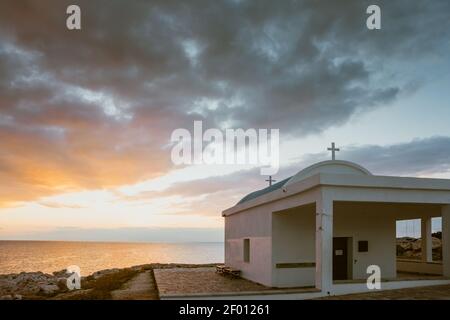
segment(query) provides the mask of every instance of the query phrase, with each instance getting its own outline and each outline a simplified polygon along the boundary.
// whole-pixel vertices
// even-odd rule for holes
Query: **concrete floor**
[[[449,279],[440,275],[431,275],[412,273],[402,272],[398,272],[396,278],[389,278],[383,279],[380,281],[385,282],[393,281],[424,280],[440,280]],[[332,282],[335,284],[356,283],[363,283],[367,281],[364,279],[357,279],[355,280],[337,280]]]
[[[290,288],[282,289],[267,287],[242,278],[232,278],[226,275],[221,275],[215,272],[215,268],[176,268],[174,269],[155,269],[154,274],[159,292],[161,298],[189,296],[220,296],[224,295],[243,296],[255,294],[258,295],[265,295],[285,293],[302,293],[317,292],[320,291],[312,287],[298,288]]]
[[[307,299],[316,298],[321,296],[321,292],[313,287],[301,288],[271,288],[240,278],[234,279],[227,276],[217,274],[214,268],[176,268],[174,269],[155,269],[154,272],[155,279],[161,299],[186,298],[184,297],[199,298],[220,296],[225,297],[230,296],[238,299],[252,296],[253,299],[276,298],[282,295],[289,299],[289,295],[297,295],[300,299],[302,295]],[[356,294],[328,297],[325,299],[450,299],[450,285],[443,285],[439,285],[426,287],[390,290]],[[413,274],[414,273],[398,273],[397,278],[382,280],[386,283],[397,281],[436,280],[445,279],[441,276]],[[336,281],[335,284],[355,284],[364,283],[366,280],[353,280],[349,281]]]
[[[376,292],[353,294],[336,296],[319,298],[317,299],[324,300],[450,300],[450,285],[441,285],[437,286],[433,286],[413,288],[380,291]]]

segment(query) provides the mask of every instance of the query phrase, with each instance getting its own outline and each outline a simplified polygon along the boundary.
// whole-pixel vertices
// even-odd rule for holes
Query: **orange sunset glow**
[[[273,178],[280,181],[312,163],[329,158],[326,149],[330,141],[338,141],[341,149],[340,157],[360,163],[376,173],[430,177],[449,177],[449,110],[442,101],[448,101],[450,65],[447,58],[448,42],[435,39],[434,34],[448,35],[448,20],[440,6],[410,5],[407,18],[386,20],[387,32],[374,33],[365,27],[365,5],[355,1],[353,6],[341,6],[323,1],[277,4],[273,1],[206,1],[178,6],[169,1],[135,1],[124,9],[120,1],[77,1],[82,10],[81,30],[69,30],[66,26],[68,1],[7,1],[0,3],[0,240],[13,240],[196,241],[223,241],[222,210],[234,205],[247,193],[267,186],[268,177],[260,174],[260,165],[201,164],[175,165],[171,158],[171,134],[177,129],[193,130],[194,121],[202,121],[204,128],[278,129],[280,133],[280,169]],[[388,17],[405,13],[400,3],[385,3]],[[417,73],[425,70],[425,77],[418,79]]]

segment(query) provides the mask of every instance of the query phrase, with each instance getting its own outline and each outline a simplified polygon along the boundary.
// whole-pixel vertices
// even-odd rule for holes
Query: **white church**
[[[240,271],[243,278],[274,288],[293,288],[312,287],[322,295],[351,293],[368,291],[366,282],[368,266],[375,265],[381,269],[382,289],[389,289],[450,283],[450,179],[438,179],[372,175],[367,169],[355,163],[335,159],[334,143],[332,149],[332,160],[317,163],[300,171],[291,177],[245,196],[234,206],[222,212],[225,222],[225,265]],[[396,220],[421,219],[422,261],[399,261],[396,255]],[[432,261],[431,219],[435,217],[442,217],[442,242],[443,262]],[[398,277],[399,272],[408,272],[424,276],[407,281]],[[431,281],[426,275],[437,275]]]

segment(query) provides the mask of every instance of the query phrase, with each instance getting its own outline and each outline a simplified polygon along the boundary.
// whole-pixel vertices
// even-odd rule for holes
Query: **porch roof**
[[[450,203],[450,179],[422,178],[368,175],[325,173],[318,173],[294,183],[280,182],[281,186],[278,186],[272,190],[266,190],[258,194],[255,194],[244,201],[241,201],[234,206],[223,211],[221,215],[225,216],[237,213],[258,206],[303,193],[314,188],[327,186],[334,187],[372,189],[376,190],[383,189],[419,190],[440,192],[442,191],[449,192],[448,199],[446,203]]]

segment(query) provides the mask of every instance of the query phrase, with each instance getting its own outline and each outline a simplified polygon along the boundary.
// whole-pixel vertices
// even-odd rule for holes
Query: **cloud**
[[[406,72],[417,59],[444,56],[442,40],[449,36],[449,1],[435,1],[425,4],[406,1],[382,1],[383,32],[369,32],[365,26],[367,1],[349,1],[344,5],[322,1],[197,1],[182,4],[174,1],[134,1],[125,7],[122,1],[77,1],[82,10],[82,31],[68,31],[65,27],[65,9],[72,1],[19,1],[5,0],[0,3],[0,179],[0,207],[68,191],[108,188],[129,184],[163,175],[172,169],[167,143],[173,129],[191,127],[193,120],[204,120],[207,127],[281,128],[283,136],[299,136],[319,132],[329,127],[345,123],[354,114],[387,105],[399,97],[412,83]],[[387,61],[391,65],[400,60],[397,70],[383,71]]]
[[[335,158],[351,161],[361,165],[376,175],[417,176],[427,176],[439,174],[444,174],[450,171],[450,137],[446,136],[434,136],[426,138],[417,138],[411,141],[407,142],[388,145],[357,145],[339,146],[340,150]],[[292,166],[297,166],[303,168],[317,162],[325,160],[329,158],[328,152],[319,152],[321,153],[306,154],[302,157],[297,159],[297,163],[288,168],[284,168],[292,171]]]
[[[84,207],[79,205],[71,204],[66,204],[55,202],[44,201],[40,201],[39,204],[45,207],[49,208],[60,209],[64,208],[73,209],[77,209],[86,208]]]
[[[438,174],[442,174],[450,171],[450,137],[438,136],[427,138],[415,139],[409,142],[382,146],[373,145],[357,146],[351,146],[342,148],[339,157],[343,159],[347,159],[361,164],[368,168],[374,174],[414,176],[424,176]]]
[[[450,171],[450,137],[437,136],[423,139],[416,139],[409,142],[382,146],[377,145],[345,146],[339,146],[341,150],[336,158],[358,163],[376,175],[386,175],[424,177],[437,177]],[[200,213],[206,215],[216,215],[225,209],[234,205],[248,193],[264,188],[267,184],[256,168],[237,172],[227,175],[178,183],[162,191],[157,192],[141,193],[134,197],[122,198],[122,200],[133,201],[156,198],[164,196],[178,196],[185,199],[179,213],[184,214]],[[293,175],[310,165],[328,159],[330,154],[324,153],[307,154],[288,165],[281,168],[275,179],[280,181]]]
[[[160,190],[142,191],[138,193],[130,195],[122,193],[118,190],[114,190],[115,202],[133,204],[139,205],[144,204],[150,204],[165,199],[170,203],[170,209],[166,210],[163,214],[174,215],[184,215],[218,217],[224,209],[232,206],[240,200],[244,195],[257,189],[267,187],[266,176],[261,176],[258,168],[254,168],[247,170],[243,170],[230,174],[209,177],[201,179],[194,179],[187,181],[174,183],[165,189]],[[288,176],[294,174],[298,167],[292,166],[280,169],[278,176]]]

